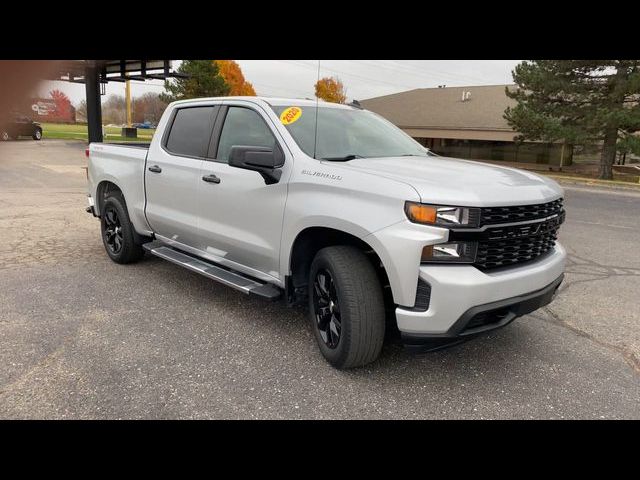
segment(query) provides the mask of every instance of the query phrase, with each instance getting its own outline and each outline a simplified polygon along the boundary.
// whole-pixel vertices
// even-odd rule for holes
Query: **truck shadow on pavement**
[[[170,282],[170,287],[176,298],[187,298],[229,323],[229,327],[244,332],[250,327],[255,327],[254,335],[261,335],[267,344],[271,339],[284,340],[290,350],[283,353],[293,357],[304,354],[323,368],[335,371],[322,357],[317,349],[306,307],[288,306],[282,299],[272,302],[256,297],[249,296],[163,260],[147,255],[140,265],[153,270],[154,283]],[[401,342],[397,329],[387,328],[385,343],[379,359],[370,365],[341,372],[353,378],[383,374],[390,371],[422,370],[436,367],[441,369],[445,363],[457,377],[464,378],[470,373],[467,363],[472,361],[475,366],[471,371],[480,368],[493,368],[497,359],[502,358],[506,365],[510,364],[509,357],[526,351],[526,341],[516,323],[529,323],[539,321],[530,316],[526,316],[495,332],[478,336],[462,343],[431,352],[415,352],[407,350]]]

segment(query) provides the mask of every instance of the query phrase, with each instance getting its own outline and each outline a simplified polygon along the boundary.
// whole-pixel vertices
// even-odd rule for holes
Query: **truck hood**
[[[415,188],[424,203],[467,206],[503,206],[542,203],[554,200],[563,195],[563,190],[555,181],[523,170],[446,157],[406,157],[363,158],[351,160],[339,166],[381,176],[408,184]]]

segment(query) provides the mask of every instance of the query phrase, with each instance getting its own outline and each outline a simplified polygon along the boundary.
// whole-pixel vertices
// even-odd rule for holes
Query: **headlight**
[[[472,263],[475,261],[477,249],[477,242],[451,242],[447,243],[425,246],[422,252],[421,261],[431,263]]]
[[[405,212],[409,220],[415,223],[433,225],[443,227],[475,227],[479,226],[480,209],[464,207],[429,205],[406,201],[405,204]]]

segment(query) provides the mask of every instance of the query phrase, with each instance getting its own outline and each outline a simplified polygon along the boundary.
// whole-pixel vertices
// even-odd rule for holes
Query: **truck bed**
[[[112,145],[130,147],[134,147],[138,148],[149,149],[150,145],[150,142],[115,142],[111,143],[108,143],[108,145]]]
[[[138,231],[147,230],[148,227],[144,213],[145,203],[145,193],[144,182],[145,166],[149,145],[136,142],[120,143],[104,143],[96,142],[89,145],[88,175],[89,179],[89,193],[94,199],[99,200],[99,183],[93,179],[103,179],[102,181],[111,181],[121,189],[126,199],[132,223],[136,226]]]

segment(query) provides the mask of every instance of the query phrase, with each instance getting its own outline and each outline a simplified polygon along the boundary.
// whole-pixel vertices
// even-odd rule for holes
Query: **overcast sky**
[[[348,99],[364,99],[419,88],[437,87],[438,85],[457,86],[492,85],[512,83],[511,71],[521,61],[517,60],[457,60],[453,61],[439,60],[353,60],[320,60],[320,77],[332,76],[340,78],[345,86]],[[318,75],[318,60],[238,60],[246,79],[253,84],[258,95],[306,98],[314,98],[314,85]],[[47,82],[40,87],[40,96],[47,96],[50,89],[57,88],[65,92],[76,106],[85,96],[84,85],[65,82]],[[160,93],[164,90],[162,81],[149,81],[145,82],[132,82],[132,93],[134,97],[150,91]],[[107,95],[114,94],[124,95],[124,84],[119,82],[110,82],[107,86]],[[179,61],[174,61],[174,69],[179,65]]]

